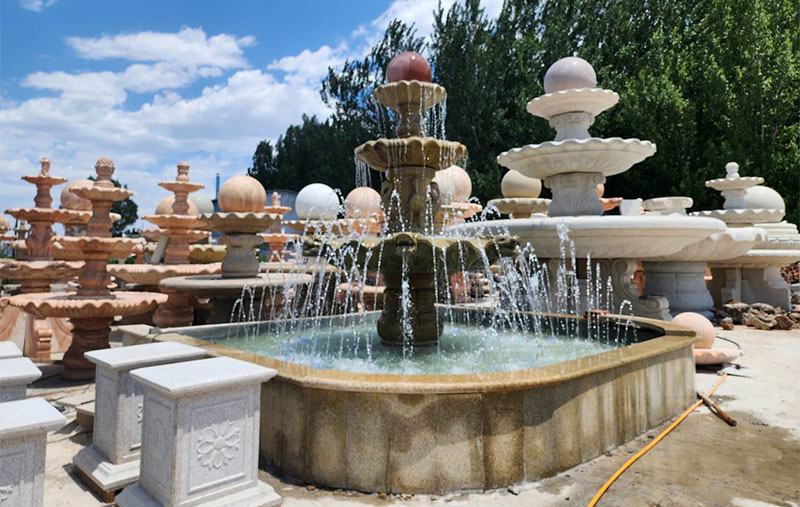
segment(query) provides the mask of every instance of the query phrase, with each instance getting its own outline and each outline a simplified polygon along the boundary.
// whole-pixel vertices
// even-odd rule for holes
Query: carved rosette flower
[[[220,469],[236,456],[241,439],[240,430],[232,421],[226,421],[220,424],[213,425],[205,429],[198,438],[198,440],[195,450],[201,465],[208,469]]]

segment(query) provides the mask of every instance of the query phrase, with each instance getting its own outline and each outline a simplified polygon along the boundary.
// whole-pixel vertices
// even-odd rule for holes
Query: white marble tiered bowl
[[[722,232],[715,233],[695,243],[689,245],[674,253],[647,259],[652,261],[675,262],[703,262],[724,260],[738,257],[745,254],[755,246],[767,239],[767,232],[757,227],[743,227],[741,228],[728,228]]]
[[[558,229],[561,224],[567,227],[569,239],[575,244],[577,258],[583,258],[590,254],[593,259],[602,258],[615,259],[632,258],[639,259],[672,254],[715,233],[723,233],[727,226],[719,220],[698,217],[664,216],[607,216],[601,217],[581,216],[573,217],[514,219],[462,224],[450,229],[467,235],[488,234],[509,234],[517,236],[521,243],[530,242],[539,258],[560,258],[561,242]]]

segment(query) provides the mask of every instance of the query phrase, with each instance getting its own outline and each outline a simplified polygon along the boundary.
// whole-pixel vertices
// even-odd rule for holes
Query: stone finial
[[[97,177],[95,182],[95,186],[114,187],[113,183],[111,181],[111,176],[113,175],[115,168],[113,161],[107,157],[101,157],[96,161],[95,170]]]
[[[432,78],[432,73],[431,68],[426,59],[418,53],[413,51],[406,51],[398,54],[387,64],[386,77],[387,82],[392,82],[408,80],[414,80],[426,82],[430,82]]]
[[[189,177],[188,175],[190,166],[187,161],[182,161],[177,164],[177,174],[176,181],[189,181]]]
[[[40,172],[40,176],[49,176],[50,164],[50,159],[45,156],[43,156],[40,160],[41,169]]]
[[[271,206],[274,207],[280,207],[281,205],[281,197],[280,193],[276,192],[273,192],[271,196]]]
[[[726,173],[726,177],[730,179],[736,178],[740,178],[739,171],[739,164],[735,162],[730,162],[725,165]]]

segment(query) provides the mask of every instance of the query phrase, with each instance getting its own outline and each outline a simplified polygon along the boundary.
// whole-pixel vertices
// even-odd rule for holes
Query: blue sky
[[[133,190],[142,214],[150,213],[167,192],[156,186],[158,181],[173,178],[177,161],[188,160],[192,179],[205,184],[210,194],[217,171],[225,178],[243,172],[259,139],[275,139],[291,124],[299,121],[303,113],[326,117],[329,112],[319,98],[320,81],[329,66],[340,66],[347,58],[362,57],[392,18],[415,23],[422,35],[428,34],[437,0],[270,0],[191,1],[143,0],[0,0],[0,207],[4,209],[32,205],[33,188],[18,178],[36,172],[38,158],[46,154],[52,161],[51,173],[72,179],[90,176],[95,159],[108,155],[116,162],[116,176]],[[501,0],[486,0],[488,14],[495,14]],[[455,0],[442,0],[445,7]]]

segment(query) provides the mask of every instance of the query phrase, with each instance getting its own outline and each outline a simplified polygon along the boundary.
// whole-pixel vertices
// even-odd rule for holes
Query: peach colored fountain
[[[270,205],[264,207],[266,213],[279,216],[281,219],[273,223],[269,228],[269,232],[261,234],[262,239],[269,245],[269,257],[268,261],[271,263],[281,263],[285,262],[285,248],[287,243],[291,241],[297,241],[300,237],[296,234],[289,234],[283,233],[282,226],[283,217],[292,210],[290,207],[281,205],[281,195],[277,192],[272,192]]]
[[[220,271],[220,263],[202,264],[190,264],[190,243],[204,239],[208,236],[208,232],[197,229],[203,226],[201,219],[196,215],[197,209],[188,199],[189,194],[204,188],[204,185],[189,181],[189,164],[181,161],[177,166],[177,175],[174,181],[160,182],[159,186],[173,193],[175,197],[168,201],[170,213],[162,213],[142,217],[159,227],[158,234],[166,236],[167,244],[163,264],[120,264],[107,266],[108,272],[128,283],[136,284],[145,290],[158,291],[161,280],[177,276],[204,275],[216,274]],[[156,308],[152,318],[154,323],[160,327],[191,326],[197,301],[191,294],[161,289],[168,297],[167,301]],[[156,211],[168,211],[163,207],[159,206]]]
[[[52,198],[50,193],[53,186],[63,184],[67,179],[50,176],[50,160],[42,157],[40,173],[34,176],[22,176],[23,180],[36,186],[35,207],[5,210],[8,214],[21,221],[26,221],[31,225],[24,241],[27,253],[27,260],[10,262],[0,265],[0,279],[20,282],[22,294],[48,293],[53,282],[71,279],[77,275],[83,263],[54,261],[52,257],[51,240],[53,236],[52,223],[74,220],[81,213],[51,208]],[[56,318],[38,318],[18,308],[10,307],[5,309],[0,320],[0,340],[14,340],[27,356],[42,360],[49,360],[54,347],[57,352],[70,344],[71,337],[69,323]]]
[[[90,188],[95,184],[91,179],[78,179],[67,182],[60,195],[60,210],[71,210],[75,213],[69,213],[65,221],[59,221],[63,224],[65,231],[65,236],[87,236],[87,225],[92,213],[92,203],[87,199],[81,197],[74,192],[77,188]],[[79,250],[68,250],[64,248],[57,237],[52,240],[52,255],[55,260],[78,261],[83,260],[83,253]],[[111,212],[110,219],[112,223],[121,219],[121,215]]]
[[[247,304],[252,304],[257,290],[261,298],[260,304],[271,307],[283,304],[285,292],[293,292],[297,286],[305,286],[312,281],[311,275],[296,273],[259,273],[260,265],[255,249],[263,243],[261,233],[280,221],[281,215],[265,212],[266,192],[258,181],[248,176],[240,175],[227,180],[219,190],[218,202],[222,211],[200,216],[199,225],[206,229],[224,233],[220,241],[226,246],[226,254],[219,274],[205,275],[177,276],[161,280],[159,286],[162,290],[193,295],[211,299],[211,323],[229,322],[237,300],[242,299],[245,288],[254,291]]]
[[[109,327],[116,316],[128,316],[148,312],[156,305],[167,300],[167,295],[147,292],[111,292],[109,288],[110,277],[105,267],[110,257],[120,257],[130,253],[141,240],[126,238],[112,238],[110,233],[111,225],[110,209],[113,203],[131,196],[132,192],[126,189],[115,187],[111,180],[114,169],[114,163],[108,158],[99,158],[95,166],[97,178],[92,187],[75,189],[75,194],[92,202],[92,213],[87,225],[87,236],[59,237],[58,241],[66,251],[82,251],[85,266],[80,270],[77,291],[61,293],[28,293],[10,297],[9,303],[41,318],[69,318],[73,328],[73,339],[62,360],[66,368],[61,376],[68,379],[83,379],[94,378],[94,365],[83,357],[84,352],[109,347]]]

